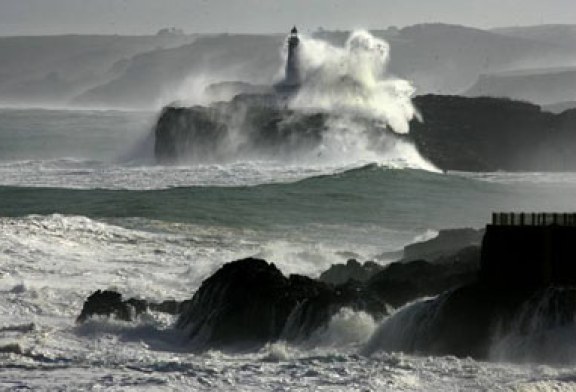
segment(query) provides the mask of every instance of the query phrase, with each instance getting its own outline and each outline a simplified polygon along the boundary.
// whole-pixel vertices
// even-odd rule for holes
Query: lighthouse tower
[[[291,95],[297,91],[301,83],[301,74],[299,64],[299,48],[300,40],[298,36],[298,32],[295,26],[291,31],[288,41],[288,55],[285,67],[285,75],[284,80],[275,85],[276,94],[286,97]]]
[[[287,86],[295,87],[299,85],[301,81],[301,78],[299,66],[299,52],[298,48],[300,41],[298,37],[298,32],[296,27],[292,28],[290,36],[288,40],[288,54],[286,66],[285,79],[284,84]]]

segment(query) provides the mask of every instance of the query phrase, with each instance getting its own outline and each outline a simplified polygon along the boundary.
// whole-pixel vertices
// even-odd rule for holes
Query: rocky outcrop
[[[218,348],[256,348],[264,344],[281,339],[294,342],[307,339],[314,332],[327,326],[333,315],[345,307],[358,311],[364,311],[378,319],[387,314],[391,305],[397,307],[422,296],[437,295],[448,289],[466,284],[474,280],[479,264],[478,248],[470,247],[434,261],[397,262],[384,267],[371,262],[362,264],[352,259],[345,265],[336,265],[323,274],[323,279],[317,280],[299,275],[284,276],[274,264],[258,259],[245,259],[227,263],[202,283],[192,299],[184,302],[170,301],[154,303],[139,299],[122,300],[122,294],[112,291],[96,291],[87,299],[76,322],[81,323],[96,315],[131,321],[148,310],[180,315],[175,326],[188,334],[193,349]]]
[[[480,246],[484,234],[484,230],[478,230],[470,228],[462,228],[460,229],[445,229],[439,231],[437,236],[428,240],[413,243],[404,247],[403,254],[403,260],[410,261],[421,259],[431,261],[437,260],[443,256],[449,256],[459,249],[462,249],[471,246]]]
[[[318,146],[321,141],[321,136],[325,129],[325,116],[321,114],[302,114],[282,108],[274,95],[241,95],[229,103],[223,103],[209,107],[198,106],[190,108],[169,107],[164,109],[157,123],[155,131],[155,157],[159,162],[168,163],[181,161],[202,162],[224,162],[244,157],[257,158],[280,158],[298,153],[312,150]]]
[[[472,283],[447,292],[433,299],[418,302],[401,309],[383,323],[365,347],[364,354],[370,354],[376,351],[399,351],[429,355],[451,355],[481,359],[498,359],[517,361],[574,363],[572,339],[565,339],[574,333],[576,326],[573,319],[576,312],[576,288],[551,287],[534,290],[519,290],[515,288],[493,287],[480,281]]]
[[[528,103],[496,98],[468,98],[456,96],[427,95],[416,97],[414,101],[421,114],[423,121],[412,121],[410,133],[422,155],[444,170],[479,171],[570,171],[576,169],[576,156],[572,153],[576,147],[576,140],[573,136],[576,126],[576,109],[557,114],[542,111],[539,106]]]
[[[406,245],[402,251],[390,253],[385,255],[395,256],[398,261],[385,266],[369,261],[362,264],[353,259],[348,260],[346,264],[335,264],[320,275],[319,280],[335,284],[340,284],[351,280],[367,283],[382,297],[389,303],[399,306],[423,295],[436,295],[449,288],[468,283],[474,280],[480,267],[480,246],[485,231],[469,228],[439,230],[437,236],[427,240]]]
[[[444,256],[431,262],[421,260],[409,262],[397,262],[384,267],[372,262],[362,264],[352,259],[345,265],[334,265],[317,280],[299,275],[285,276],[274,264],[258,259],[246,259],[234,261],[226,264],[204,281],[191,300],[179,302],[173,300],[156,303],[134,298],[124,301],[120,293],[113,291],[97,291],[88,297],[77,320],[79,324],[94,316],[104,316],[132,322],[145,312],[153,311],[179,315],[176,326],[190,338],[192,349],[220,348],[251,349],[281,339],[293,342],[307,339],[316,331],[326,328],[332,317],[344,307],[368,313],[378,320],[389,313],[390,305],[397,307],[422,296],[437,295],[446,290],[469,283],[475,279],[479,263],[479,253],[477,247],[469,247],[448,256]]]
[[[132,298],[124,301],[120,293],[113,291],[106,290],[104,291],[98,290],[87,298],[79,315],[75,321],[81,324],[93,316],[104,316],[126,321],[132,321],[138,316],[150,310],[174,315],[180,313],[187,301],[180,302],[172,300],[164,301],[160,303],[151,303],[145,300]]]
[[[399,307],[418,298],[437,295],[449,289],[470,283],[476,280],[480,265],[480,248],[472,246],[458,251],[451,255],[432,261],[418,260],[407,262],[398,262],[390,264],[366,282],[366,289],[378,297],[383,298],[386,302],[395,307]]]
[[[298,275],[284,276],[274,265],[259,259],[245,259],[226,264],[212,276],[205,280],[181,315],[177,323],[178,328],[186,330],[194,347],[256,347],[281,338],[289,340],[305,339],[310,333],[323,326],[329,321],[331,316],[343,307],[366,311],[374,315],[383,315],[386,311],[385,304],[378,298],[365,291],[361,287],[352,285],[336,286]]]
[[[576,156],[572,153],[576,148],[576,140],[573,136],[576,125],[576,109],[557,114],[544,111],[537,105],[505,99],[489,98],[469,98],[457,96],[426,95],[415,97],[414,102],[421,114],[422,121],[412,120],[409,138],[413,140],[421,154],[438,167],[445,170],[478,171],[563,171],[576,170]],[[245,157],[278,158],[294,156],[299,153],[312,151],[320,145],[327,128],[327,115],[320,113],[305,113],[289,110],[278,96],[265,95],[239,95],[230,102],[204,107],[197,106],[189,108],[169,107],[163,110],[155,128],[155,155],[158,161],[165,163],[181,161],[220,162]],[[367,123],[367,128],[374,127],[374,135],[389,131]]]
[[[557,215],[549,214],[555,222],[534,224],[522,215],[516,223],[496,223],[488,225],[483,239],[479,273],[470,274],[465,263],[453,264],[448,277],[442,277],[443,263],[418,267],[411,263],[404,264],[405,269],[393,272],[403,264],[393,265],[370,281],[379,293],[393,303],[394,296],[404,302],[408,297],[401,297],[403,288],[413,292],[434,288],[435,283],[448,282],[461,268],[460,283],[469,280],[467,284],[455,286],[434,299],[418,301],[401,309],[384,322],[367,346],[366,351],[389,350],[436,355],[469,356],[482,359],[494,358],[517,361],[574,362],[572,337],[576,329],[576,302],[575,269],[572,262],[572,243],[576,232],[572,223],[561,223]],[[466,249],[459,252],[465,261],[469,256]],[[396,283],[402,281],[402,275],[406,281],[399,286],[389,283],[390,278]]]
[[[387,313],[389,304],[399,306],[422,296],[439,294],[446,290],[472,282],[476,278],[479,264],[479,250],[475,247],[470,247],[455,253],[451,262],[444,260],[438,264],[421,261],[409,263],[394,263],[380,271],[364,283],[347,279],[347,283],[336,285],[298,275],[284,276],[274,265],[258,259],[245,259],[228,263],[206,280],[183,311],[177,323],[177,327],[186,331],[195,347],[256,347],[281,338],[290,341],[305,340],[313,332],[326,326],[333,315],[344,307],[361,310],[379,318]]]
[[[321,274],[319,278],[320,281],[337,285],[346,283],[351,280],[358,282],[365,282],[377,273],[381,271],[384,267],[372,261],[368,261],[363,264],[354,259],[349,259],[346,264],[335,264]]]

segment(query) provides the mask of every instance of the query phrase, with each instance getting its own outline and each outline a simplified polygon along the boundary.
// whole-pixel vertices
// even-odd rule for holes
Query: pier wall
[[[494,224],[488,225],[482,242],[480,279],[484,283],[494,286],[505,286],[511,288],[534,289],[551,286],[576,286],[576,226],[553,224],[532,225],[522,224],[514,225],[510,222],[505,225],[499,221]]]

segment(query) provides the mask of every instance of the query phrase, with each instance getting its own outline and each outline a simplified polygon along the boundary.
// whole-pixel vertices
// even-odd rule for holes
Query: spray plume
[[[376,38],[366,31],[356,31],[351,34],[343,47],[335,47],[324,41],[305,37],[301,41],[299,57],[304,80],[300,89],[290,102],[290,106],[295,109],[307,110],[311,109],[374,120],[380,126],[390,126],[396,133],[404,134],[409,132],[409,122],[417,115],[411,99],[415,92],[414,87],[408,81],[392,77],[386,71],[390,50],[387,42]]]

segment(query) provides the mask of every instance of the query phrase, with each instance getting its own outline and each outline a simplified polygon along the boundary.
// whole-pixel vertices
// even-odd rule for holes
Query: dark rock
[[[457,96],[425,95],[416,97],[414,101],[421,114],[422,121],[413,120],[408,138],[412,139],[423,156],[442,169],[472,171],[563,171],[576,170],[576,139],[572,137],[576,126],[576,109],[559,114],[545,112],[537,105],[505,99],[480,97],[472,98]],[[155,129],[155,156],[159,162],[173,162],[184,160],[221,162],[248,154],[277,159],[299,152],[312,151],[321,144],[328,116],[322,113],[303,113],[287,109],[282,99],[272,94],[240,94],[231,101],[210,106],[185,108],[169,107],[163,110]],[[366,129],[372,129],[375,147],[382,132],[392,132],[366,121]]]
[[[121,320],[129,321],[133,319],[133,313],[139,312],[138,310],[142,311],[142,303],[135,302],[136,307],[132,308],[130,304],[122,300],[122,294],[112,291],[104,291],[98,290],[90,295],[85,302],[82,310],[76,321],[76,322],[80,323],[85,321],[89,318],[94,315],[109,316],[113,316]]]
[[[408,261],[421,259],[431,261],[439,259],[443,256],[449,256],[460,249],[471,246],[480,246],[484,234],[484,230],[479,230],[468,228],[462,229],[450,229],[440,230],[437,236],[426,241],[418,242],[408,245],[404,248],[403,259]]]
[[[406,262],[396,262],[389,265],[372,277],[366,284],[366,289],[393,306],[398,307],[421,297],[437,295],[449,289],[467,284],[476,280],[479,271],[480,261],[480,248],[471,246],[463,249],[449,256],[445,256],[432,262],[421,260]]]
[[[505,339],[511,336],[515,337],[514,344],[505,347],[507,360],[524,360],[554,362],[573,361],[573,358],[566,358],[566,354],[557,339],[551,339],[549,335],[566,327],[575,328],[574,317],[576,310],[576,288],[550,288],[535,290],[524,290],[497,288],[476,282],[471,284],[449,291],[433,299],[407,306],[383,323],[366,347],[365,354],[380,350],[390,350],[429,355],[453,355],[461,357],[471,357],[484,360],[491,359],[493,349]]]
[[[110,316],[128,321],[147,311],[157,311],[181,315],[175,325],[189,335],[193,348],[254,348],[279,339],[290,341],[306,340],[314,332],[326,326],[334,314],[344,307],[366,312],[378,319],[387,314],[390,305],[400,306],[411,300],[427,295],[436,295],[448,289],[468,283],[474,279],[478,270],[479,256],[477,247],[468,247],[438,263],[419,261],[406,263],[396,262],[384,268],[370,262],[363,264],[350,260],[345,267],[345,274],[336,274],[340,279],[350,272],[364,278],[370,272],[379,271],[364,283],[351,278],[344,284],[336,285],[298,275],[284,276],[274,265],[259,259],[244,259],[228,263],[203,282],[191,300],[182,302],[172,300],[156,303],[138,299],[123,300],[121,294],[111,291],[97,291],[88,298],[77,321],[81,323],[94,315]]]
[[[95,315],[102,316],[113,317],[120,320],[131,321],[137,316],[146,312],[149,310],[166,313],[174,315],[179,314],[189,301],[177,302],[179,301],[169,300],[159,303],[150,303],[145,300],[133,298],[123,301],[120,293],[113,291],[106,290],[104,291],[98,290],[87,298],[83,306],[81,313],[76,320],[77,324],[84,322],[89,318]]]
[[[426,95],[416,97],[414,101],[423,118],[422,122],[412,121],[410,133],[422,155],[443,170],[483,171],[568,171],[576,169],[576,157],[573,153],[576,146],[576,140],[573,136],[576,125],[576,110],[571,110],[559,115],[543,111],[538,105],[506,99],[481,97],[477,98],[468,98],[457,96]]]
[[[568,214],[548,214],[551,220],[547,223],[545,214],[519,215],[517,221],[513,215],[500,214],[502,219],[488,226],[483,240],[479,274],[475,272],[478,266],[478,248],[466,248],[447,261],[431,263],[422,262],[396,263],[375,276],[370,282],[379,295],[391,303],[401,303],[415,293],[440,290],[449,286],[456,287],[431,300],[419,301],[404,307],[384,322],[367,346],[366,353],[378,350],[391,350],[430,355],[445,355],[468,356],[481,359],[495,358],[518,361],[574,362],[572,338],[566,338],[574,334],[576,307],[575,267],[572,262],[572,244],[576,232]]]
[[[319,278],[320,281],[337,285],[344,284],[351,280],[359,282],[364,282],[370,279],[375,274],[384,268],[380,265],[372,261],[368,261],[363,264],[354,259],[349,259],[346,264],[335,264],[321,274]]]
[[[254,347],[276,340],[282,337],[289,340],[304,339],[313,331],[325,325],[333,314],[343,307],[367,311],[375,315],[385,314],[385,304],[376,297],[364,291],[361,287],[353,285],[335,286],[297,275],[286,277],[273,265],[258,259],[243,259],[226,264],[204,282],[178,320],[177,327],[186,330],[196,347]]]
[[[300,114],[278,106],[276,97],[272,95],[240,95],[230,102],[206,107],[197,106],[190,108],[168,107],[163,110],[157,123],[155,131],[155,156],[158,161],[166,163],[182,161],[209,162],[221,162],[246,156],[268,158],[280,158],[298,151],[309,151],[318,146],[321,141],[321,136],[325,129],[325,116],[321,114]]]
[[[347,272],[355,271],[365,275],[369,271],[379,271],[364,283],[353,279],[346,279],[347,283],[336,285],[298,275],[284,276],[274,265],[258,259],[245,259],[228,263],[203,282],[200,288],[183,311],[177,323],[177,327],[187,332],[196,348],[219,347],[254,348],[281,338],[290,341],[306,339],[315,331],[327,325],[332,316],[344,307],[365,311],[377,318],[387,314],[387,304],[399,306],[422,296],[439,294],[446,290],[475,281],[479,267],[479,248],[469,247],[434,263],[419,261],[407,263],[394,263],[385,268],[369,263],[362,265],[355,261],[349,261],[343,274],[335,273],[336,277],[343,280]],[[331,271],[341,269],[333,266]]]

